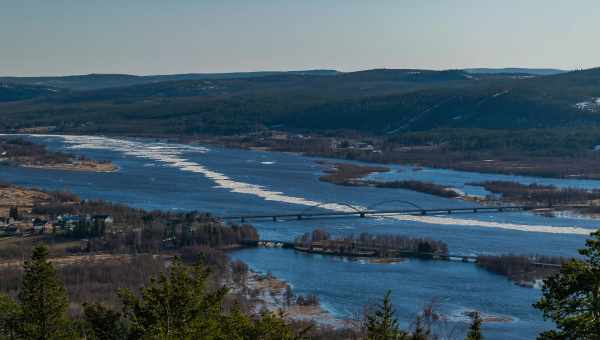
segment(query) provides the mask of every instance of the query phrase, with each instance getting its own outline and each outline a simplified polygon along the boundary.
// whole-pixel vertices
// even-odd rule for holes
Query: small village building
[[[95,215],[92,217],[92,221],[95,223],[99,223],[110,224],[114,223],[114,220],[112,216],[108,215]]]
[[[46,232],[46,230],[48,222],[47,220],[43,220],[39,218],[34,218],[32,221],[32,231],[37,234],[41,234],[45,232]]]

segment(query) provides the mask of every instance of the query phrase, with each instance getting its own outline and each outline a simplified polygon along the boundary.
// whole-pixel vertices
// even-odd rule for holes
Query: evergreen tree
[[[172,265],[168,275],[162,274],[157,278],[153,278],[148,286],[142,289],[142,295],[140,299],[129,290],[123,290],[119,292],[125,316],[131,326],[131,336],[135,338],[152,339],[208,339],[221,338],[220,330],[221,308],[223,298],[227,291],[225,288],[210,293],[206,291],[208,272],[203,266],[197,265],[192,271],[176,259]]]
[[[122,321],[121,314],[113,310],[98,303],[92,304],[84,304],[85,337],[89,339],[106,340],[114,340],[127,338],[127,329]]]
[[[209,271],[199,264],[191,270],[176,259],[172,265],[169,274],[152,279],[149,285],[142,289],[141,299],[130,291],[124,290],[119,292],[123,307],[123,314],[129,325],[129,339],[241,339],[280,340],[297,339],[292,330],[285,322],[281,315],[265,312],[253,319],[245,314],[236,305],[228,315],[222,311],[222,305],[227,289],[223,288],[210,292],[206,289]],[[101,328],[102,323],[114,328],[115,320],[110,318],[107,323],[105,317],[94,317],[92,323],[94,328]]]
[[[418,316],[415,323],[415,328],[414,332],[409,336],[410,340],[428,340],[431,333],[430,329],[423,322],[422,316]]]
[[[367,331],[367,338],[370,340],[390,340],[407,339],[407,334],[399,329],[398,322],[394,315],[395,313],[391,300],[391,291],[388,291],[385,295],[381,305],[378,306],[377,310],[367,315],[366,325]]]
[[[17,326],[19,323],[19,307],[15,300],[10,297],[6,295],[0,293],[0,339],[15,339],[17,335]]]
[[[482,318],[481,320],[480,313],[476,311],[472,317],[472,322],[469,328],[469,331],[467,335],[466,340],[483,340],[483,336],[481,330]]]
[[[266,311],[262,311],[259,316],[252,318],[241,312],[237,304],[230,314],[224,317],[223,325],[224,325],[223,333],[227,339],[252,340],[256,339],[265,340],[289,340],[300,339],[302,336],[296,336],[291,328],[285,322],[282,314],[276,314]]]
[[[32,258],[25,262],[22,286],[18,296],[21,307],[21,314],[19,331],[22,337],[29,339],[53,339],[65,337],[69,333],[67,316],[68,300],[67,294],[63,284],[58,277],[55,268],[48,260],[48,248],[44,246],[38,246],[34,248]]]
[[[560,272],[546,279],[542,291],[542,298],[534,306],[543,312],[544,318],[553,320],[557,326],[557,330],[545,332],[539,336],[543,339],[600,339],[600,230],[591,234],[592,238],[586,241],[586,247],[578,251],[586,258],[582,260],[574,259],[562,265]]]

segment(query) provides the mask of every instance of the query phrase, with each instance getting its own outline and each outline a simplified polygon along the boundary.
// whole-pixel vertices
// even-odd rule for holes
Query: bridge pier
[[[427,214],[426,210],[421,210],[421,215],[427,215]]]
[[[297,215],[297,220],[301,220],[302,219],[302,215]]]
[[[364,212],[360,212],[359,216],[361,217],[359,218],[364,218],[365,217],[365,213]]]
[[[277,217],[275,216],[273,216],[273,222],[277,222]]]
[[[452,210],[450,208],[447,212],[448,214],[452,214]]]

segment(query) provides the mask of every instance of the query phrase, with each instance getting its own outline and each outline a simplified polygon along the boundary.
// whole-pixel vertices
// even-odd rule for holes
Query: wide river
[[[112,160],[121,170],[113,173],[89,173],[9,167],[0,167],[0,179],[18,185],[55,190],[69,190],[85,198],[120,202],[147,209],[208,211],[216,215],[299,212],[324,203],[319,209],[346,211],[345,202],[359,207],[408,208],[401,201],[409,201],[421,207],[448,207],[473,206],[473,203],[436,197],[407,190],[337,186],[318,181],[322,168],[315,159],[292,154],[191,146],[147,140],[78,136],[29,136],[32,140],[47,144],[50,149],[82,154],[95,159]],[[231,256],[247,262],[254,270],[271,273],[289,282],[297,294],[316,293],[330,313],[342,318],[349,318],[361,313],[364,305],[379,300],[388,289],[392,290],[397,314],[403,325],[408,326],[420,310],[433,301],[447,320],[446,328],[465,327],[465,311],[478,310],[487,315],[511,317],[513,322],[483,324],[488,339],[532,339],[541,331],[552,326],[531,305],[541,296],[538,289],[520,287],[504,278],[481,269],[471,263],[411,260],[396,264],[373,264],[341,258],[302,254],[287,250],[258,248],[233,252]],[[594,219],[545,217],[528,213],[499,213],[493,214],[426,216],[407,216],[383,218],[310,220],[254,223],[263,239],[290,240],[317,227],[325,229],[334,235],[348,233],[386,233],[438,239],[447,243],[452,254],[535,254],[572,256],[584,245],[585,237],[599,225]],[[485,190],[466,184],[482,180],[499,179],[588,188],[600,188],[600,181],[567,180],[470,173],[437,169],[417,170],[409,167],[393,166],[391,172],[374,177],[388,179],[411,178],[436,182],[473,194],[485,194]]]

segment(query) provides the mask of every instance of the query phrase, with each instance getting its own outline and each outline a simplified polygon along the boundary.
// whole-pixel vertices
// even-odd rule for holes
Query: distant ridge
[[[340,73],[336,70],[320,69],[314,70],[271,71],[241,72],[219,73],[194,73],[163,75],[149,75],[143,76],[124,74],[101,74],[97,73],[84,75],[52,76],[28,77],[4,77],[0,76],[0,82],[23,85],[43,86],[62,89],[75,90],[92,90],[116,87],[120,87],[170,81],[191,80],[212,80],[235,79],[253,78],[280,75],[330,76]]]
[[[569,72],[565,70],[546,68],[516,68],[472,68],[464,69],[464,71],[473,74],[526,74],[539,76],[554,75]]]
[[[55,126],[57,131],[138,134],[234,134],[258,131],[273,126],[288,130],[310,131],[352,130],[380,134],[388,134],[444,128],[513,129],[563,128],[600,126],[600,67],[545,76],[526,73],[474,74],[461,70],[378,69],[344,73],[333,71],[313,71],[175,75],[159,76],[95,75],[64,77],[53,80],[66,82],[71,88],[43,84],[38,77],[21,84],[0,81],[0,131],[35,126]],[[125,87],[127,81],[139,82]],[[86,89],[76,91],[76,85]]]

